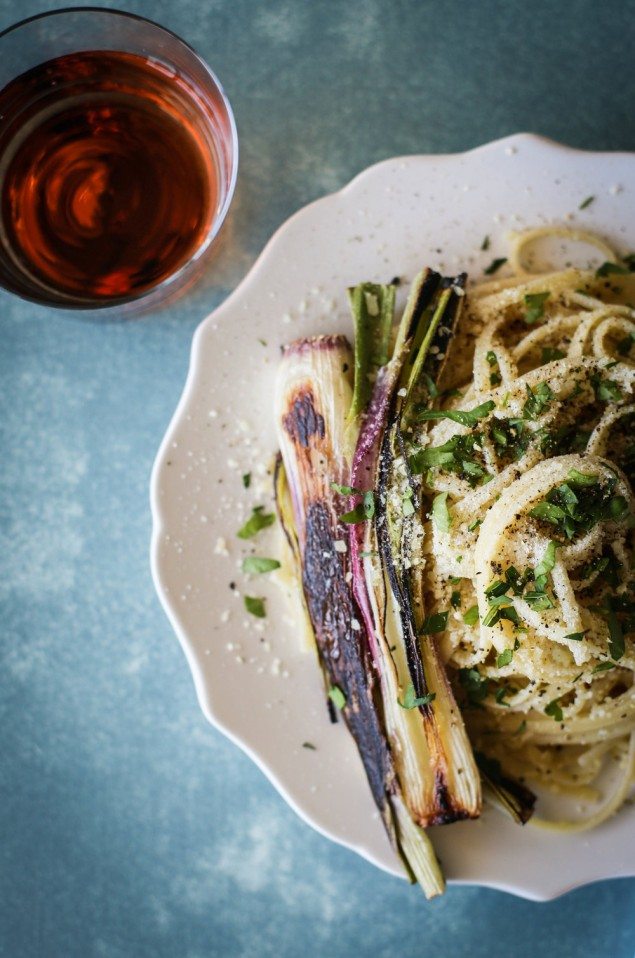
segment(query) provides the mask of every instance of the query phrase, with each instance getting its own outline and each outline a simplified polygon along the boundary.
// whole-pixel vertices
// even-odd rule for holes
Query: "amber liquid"
[[[0,93],[0,283],[29,298],[58,305],[104,305],[135,298],[176,273],[194,255],[208,233],[218,205],[218,176],[213,145],[206,130],[205,109],[187,83],[159,64],[135,55],[100,51],[68,55],[47,62],[17,78]]]

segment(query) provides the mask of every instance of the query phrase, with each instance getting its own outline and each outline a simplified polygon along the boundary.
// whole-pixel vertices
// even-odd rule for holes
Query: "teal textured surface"
[[[605,882],[541,906],[479,888],[451,888],[443,899],[427,904],[418,892],[316,834],[296,817],[252,763],[202,719],[184,657],[154,594],[147,561],[150,526],[148,483],[152,460],[184,384],[194,327],[241,279],[274,229],[301,205],[340,186],[374,161],[396,154],[459,151],[524,128],[582,148],[635,150],[629,6],[574,0],[561,10],[551,2],[452,2],[249,0],[140,0],[115,6],[154,18],[192,43],[220,76],[236,113],[241,149],[238,189],[218,254],[201,283],[175,304],[143,318],[120,324],[71,318],[0,294],[2,411],[0,596],[3,616],[0,708],[5,742],[2,765],[2,868],[0,872],[0,954],[14,958],[259,956],[440,954],[449,958],[543,955],[631,958],[635,952],[635,880]],[[16,18],[15,5],[0,0],[0,28]],[[20,17],[56,6],[23,1]]]

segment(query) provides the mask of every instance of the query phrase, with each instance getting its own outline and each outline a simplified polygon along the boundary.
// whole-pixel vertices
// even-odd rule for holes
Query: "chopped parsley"
[[[594,195],[590,195],[579,204],[579,210],[584,210],[590,206],[594,201],[596,197]]]
[[[375,511],[374,491],[370,490],[363,493],[357,491],[349,494],[362,495],[362,502],[358,504],[350,511],[338,517],[340,521],[346,524],[356,524],[367,520],[373,518]]]
[[[423,696],[417,697],[414,689],[414,685],[411,683],[407,688],[404,697],[403,702],[398,699],[398,703],[403,709],[410,710],[419,707],[428,705],[435,699],[436,695],[435,693],[428,693]]]
[[[497,655],[496,664],[499,669],[504,667],[510,664],[512,660],[514,652],[513,648],[507,648]]]
[[[495,695],[495,700],[497,704],[507,707],[510,707],[508,702],[504,701],[505,697],[513,693],[515,690],[503,684],[497,691]]]
[[[493,387],[500,385],[502,381],[499,368],[498,359],[495,352],[490,349],[486,354],[486,359],[492,370],[490,374],[490,385]]]
[[[347,495],[345,496],[353,495],[360,496],[364,494],[363,491],[351,486],[346,485],[342,485],[331,481],[330,485],[331,489],[332,489],[341,495]]]
[[[501,458],[517,461],[522,458],[528,447],[531,437],[524,419],[512,418],[500,418],[494,417],[489,424],[489,433],[497,454]]]
[[[431,468],[436,467],[455,473],[469,481],[470,485],[474,486],[485,480],[486,471],[475,459],[476,454],[481,452],[482,435],[477,432],[464,435],[453,436],[444,444],[440,446],[423,448],[416,451],[409,457],[409,465],[411,472],[415,475],[422,474]]]
[[[242,479],[243,487],[247,489],[248,488],[250,487],[251,483],[251,472],[250,472],[243,474]]]
[[[512,566],[507,569],[504,579],[493,580],[485,590],[488,601],[488,610],[483,619],[483,625],[492,627],[503,618],[513,622],[516,631],[527,631],[520,624],[518,614],[512,603],[512,598],[507,594],[511,590],[515,595],[523,598],[532,609],[541,611],[554,607],[554,602],[546,591],[548,576],[555,562],[555,543],[550,542],[541,561],[535,570],[527,569],[522,575]]]
[[[524,302],[526,309],[524,317],[525,322],[530,325],[536,322],[543,317],[545,304],[550,296],[550,291],[533,293],[524,295]]]
[[[250,517],[238,532],[237,536],[242,539],[248,539],[253,537],[263,529],[272,525],[275,521],[275,515],[272,513],[264,513],[264,506],[258,506],[252,509],[252,513]]]
[[[598,481],[598,475],[591,473],[584,473],[574,468],[572,468],[567,475],[568,482],[580,486],[594,486]]]
[[[565,358],[566,353],[555,347],[548,346],[542,348],[541,364],[545,364],[560,359]]]
[[[490,240],[489,235],[486,235],[483,239],[480,249],[484,251],[488,250],[490,245]]]
[[[490,386],[500,386],[503,380],[502,380],[498,363],[498,357],[493,349],[489,349],[484,356],[492,370],[490,374],[489,381]]]
[[[242,563],[242,571],[248,574],[260,574],[269,572],[280,568],[280,562],[276,559],[254,556],[247,556]]]
[[[451,596],[450,603],[454,609],[459,609],[461,605],[461,593],[457,590],[453,590]]]
[[[328,692],[328,696],[336,708],[341,711],[346,706],[346,698],[341,688],[337,685],[332,685]]]
[[[540,429],[536,433],[540,443],[540,451],[550,456],[562,455],[572,452],[584,452],[591,434],[591,430],[579,429],[575,424],[554,429]]]
[[[621,625],[609,601],[606,616],[609,633],[609,653],[614,661],[618,660],[624,655],[625,649],[625,643]]]
[[[552,717],[557,722],[563,722],[563,714],[562,709],[559,703],[561,698],[557,698],[550,702],[544,709],[545,714]]]
[[[628,273],[629,271],[628,267],[614,262],[605,262],[597,269],[595,274],[597,278],[606,277],[612,274],[616,274],[623,275]]]
[[[470,428],[476,425],[479,421],[487,416],[495,407],[495,402],[490,400],[469,411],[451,410],[427,410],[419,414],[418,421],[422,421],[442,419],[448,419]]]
[[[591,484],[591,476],[584,473],[585,479],[581,485],[572,470],[567,477],[568,481],[561,484],[550,491],[545,498],[529,511],[530,516],[553,525],[568,539],[572,539],[577,533],[589,531],[597,522],[604,520],[618,520],[629,508],[623,495],[612,495],[618,478],[612,476],[603,485],[596,476],[596,481]]]
[[[619,385],[616,381],[604,378],[599,374],[594,374],[590,377],[594,390],[596,399],[600,401],[609,402],[619,402],[624,398]]]
[[[479,620],[479,611],[477,605],[472,605],[463,615],[463,622],[467,625],[471,626],[476,624]]]
[[[459,670],[459,681],[470,703],[474,705],[480,706],[483,700],[487,697],[489,690],[489,681],[487,677],[481,676],[477,668],[463,668]]]
[[[544,590],[538,589],[533,589],[524,593],[523,598],[534,611],[544,611],[554,607],[554,602]]]
[[[422,623],[421,634],[426,635],[441,633],[446,630],[449,611],[443,611],[427,616]]]
[[[543,413],[553,399],[554,395],[547,381],[539,382],[533,390],[527,383],[527,398],[523,407],[523,418],[527,420],[535,420]]]
[[[576,632],[565,635],[564,638],[565,640],[578,641],[582,641],[584,638],[587,630],[583,630],[585,631]]]
[[[265,600],[259,597],[245,596],[244,599],[244,604],[247,612],[256,617],[261,618],[266,617]]]
[[[534,570],[534,579],[538,587],[542,584],[546,585],[546,581],[548,576],[552,571],[555,565],[557,543],[551,539],[547,546],[543,557]]]
[[[484,275],[492,275],[498,271],[507,261],[506,256],[501,258],[495,258],[490,264],[484,271]]]

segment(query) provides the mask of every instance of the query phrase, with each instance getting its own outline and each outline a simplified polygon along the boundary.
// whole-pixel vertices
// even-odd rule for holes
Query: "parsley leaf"
[[[244,596],[244,604],[247,612],[259,618],[263,618],[266,616],[265,601],[263,598],[248,596]]]
[[[560,359],[565,358],[566,353],[555,347],[548,346],[542,348],[541,364],[545,364]]]
[[[405,693],[403,702],[398,699],[398,704],[404,709],[409,710],[430,704],[435,699],[436,695],[435,693],[427,693],[426,695],[419,697],[416,696],[413,683],[411,683],[407,688]]]
[[[351,486],[345,485],[341,485],[332,481],[330,484],[331,489],[332,489],[341,495],[358,495],[360,496],[364,494],[363,491]]]
[[[479,611],[477,605],[473,605],[464,613],[463,618],[463,622],[467,625],[471,626],[476,624],[479,620]]]
[[[328,692],[328,696],[338,710],[342,710],[346,704],[346,698],[341,688],[337,685],[332,685]]]
[[[482,419],[486,417],[495,407],[495,402],[490,400],[469,411],[451,410],[427,410],[419,414],[417,421],[424,421],[442,419],[448,419],[458,423],[467,427],[473,427]]]
[[[557,542],[550,540],[542,558],[534,570],[534,578],[536,582],[539,577],[548,576],[555,566]]]
[[[593,386],[596,398],[600,401],[609,402],[619,402],[624,398],[619,385],[616,381],[604,378],[598,374],[591,375],[591,382]]]
[[[253,537],[263,529],[272,525],[275,521],[275,515],[272,513],[264,513],[264,506],[258,506],[253,509],[250,517],[236,535],[242,539],[248,539]]]
[[[362,502],[355,506],[354,509],[338,517],[340,521],[346,524],[356,524],[372,518],[375,513],[375,502],[373,490],[370,490],[363,493],[363,498]],[[362,494],[357,492],[355,494]]]
[[[488,694],[489,690],[489,682],[488,678],[480,675],[478,669],[474,668],[463,668],[459,670],[459,681],[467,696],[469,701],[475,705],[479,705]]]
[[[500,418],[494,417],[489,424],[489,430],[496,452],[499,457],[516,461],[522,458],[527,449],[531,436],[527,429],[527,424],[523,419],[511,418]]]
[[[523,407],[523,418],[530,420],[537,419],[545,410],[554,397],[553,393],[547,381],[544,381],[537,384],[534,390],[527,384],[527,398]]]
[[[436,467],[456,473],[467,478],[471,485],[476,485],[485,475],[485,471],[474,459],[475,454],[481,451],[482,436],[479,432],[465,435],[454,435],[444,444],[440,446],[423,448],[416,451],[409,457],[409,466],[412,474],[416,475],[424,473],[431,468]]]
[[[598,474],[592,474],[584,473],[574,468],[572,468],[566,476],[568,482],[574,484],[581,486],[592,486],[598,483]]]
[[[561,507],[553,503],[544,500],[530,510],[529,515],[536,518],[558,525],[562,520],[566,518],[566,514]]]
[[[494,369],[494,367],[498,367],[498,359],[495,353],[491,350],[489,350],[486,355],[486,359],[492,370],[490,377],[490,386],[495,387],[501,384],[502,380],[499,369]]]
[[[512,660],[514,650],[511,648],[507,648],[497,655],[496,664],[499,669],[506,666],[510,664]]]
[[[524,303],[526,307],[526,311],[524,317],[525,322],[530,325],[534,323],[542,317],[544,313],[544,307],[546,302],[550,296],[550,291],[533,293],[524,295]]]
[[[550,491],[545,498],[529,511],[529,515],[557,526],[567,539],[572,539],[576,533],[590,530],[600,520],[618,521],[628,510],[628,504],[623,496],[614,496],[613,491],[617,480],[614,476],[602,484],[598,481],[591,482],[591,474],[580,473],[585,479],[581,482],[574,476],[572,481],[576,484],[577,494],[566,481]]]
[[[449,613],[448,611],[444,611],[427,616],[424,620],[421,629],[421,633],[424,635],[436,634],[445,631],[447,625],[447,621]]]
[[[577,641],[581,641],[583,640],[587,630],[583,630],[585,631],[571,633],[564,636],[565,640]]]
[[[269,572],[274,570],[280,568],[280,562],[276,559],[254,556],[247,556],[242,563],[242,571],[249,574],[260,574]]]
[[[510,707],[508,703],[504,701],[505,697],[513,691],[506,686],[501,686],[497,691],[495,695],[495,699],[496,703],[506,707]]]
[[[554,603],[550,597],[542,590],[535,589],[537,590],[526,592],[523,597],[530,607],[536,611],[544,611],[554,607]]]
[[[501,258],[495,258],[490,264],[484,271],[484,275],[492,275],[498,271],[507,261],[506,257]]]
[[[251,472],[250,472],[243,474],[242,479],[243,487],[245,488],[249,488],[251,484]]]
[[[626,267],[614,262],[605,262],[597,269],[595,275],[599,278],[608,276],[612,274],[616,274],[623,275],[628,273],[629,269]]]
[[[559,698],[550,702],[544,709],[545,714],[549,716],[553,717],[556,722],[563,722],[563,714],[562,709],[559,703]]]
[[[583,210],[589,207],[594,201],[596,197],[594,195],[590,195],[584,200],[580,204],[578,208],[579,210]]]
[[[616,661],[620,659],[624,654],[625,650],[625,644],[622,629],[615,612],[609,604],[606,615],[609,632],[609,653],[612,659]]]

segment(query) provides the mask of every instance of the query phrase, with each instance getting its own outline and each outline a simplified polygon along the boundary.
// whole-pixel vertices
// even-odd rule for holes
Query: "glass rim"
[[[17,293],[20,298],[51,308],[76,312],[115,312],[156,297],[158,306],[164,297],[169,297],[170,289],[178,286],[180,280],[207,252],[218,235],[226,219],[236,186],[239,161],[239,145],[236,121],[230,101],[219,78],[206,61],[193,46],[172,30],[150,18],[115,8],[98,7],[93,5],[61,7],[54,10],[41,12],[16,22],[0,32],[0,40],[22,28],[40,20],[50,19],[65,14],[99,14],[130,20],[149,25],[172,38],[188,50],[208,76],[219,95],[229,123],[231,139],[231,167],[223,202],[209,230],[200,244],[186,262],[158,284],[137,294],[103,302],[98,300],[82,303],[56,303],[44,302],[36,297]]]

